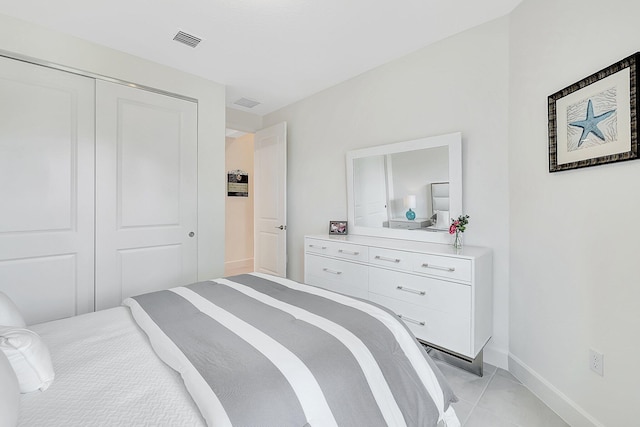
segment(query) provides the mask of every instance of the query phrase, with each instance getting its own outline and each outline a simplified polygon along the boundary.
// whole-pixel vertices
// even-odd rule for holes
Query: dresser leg
[[[455,354],[436,347],[426,342],[419,340],[431,358],[435,360],[439,360],[451,365],[472,373],[481,377],[483,376],[483,349],[479,352],[475,359],[472,359]]]

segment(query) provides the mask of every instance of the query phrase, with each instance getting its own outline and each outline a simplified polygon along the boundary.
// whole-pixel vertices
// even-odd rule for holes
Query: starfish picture
[[[613,109],[597,116],[594,115],[592,100],[589,98],[587,108],[587,114],[585,120],[575,121],[568,124],[571,126],[583,128],[582,134],[578,143],[579,148],[591,132],[597,137],[603,141],[605,141],[605,137],[601,130],[597,127],[599,123],[612,115],[617,110]]]

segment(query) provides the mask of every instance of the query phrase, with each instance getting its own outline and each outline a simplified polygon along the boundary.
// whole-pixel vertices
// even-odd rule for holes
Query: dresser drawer
[[[459,258],[427,254],[417,254],[413,254],[414,260],[413,267],[413,271],[440,277],[471,282],[472,278],[472,269],[471,260]]]
[[[351,243],[339,241],[326,240],[309,238],[305,238],[305,252],[310,253],[317,254],[356,261],[364,262],[368,262],[368,247]]]
[[[369,264],[410,271],[412,270],[412,253],[390,249],[386,249],[375,247],[369,247]]]
[[[469,311],[464,315],[458,315],[429,309],[377,294],[370,294],[370,300],[388,308],[397,314],[409,328],[416,337],[420,339],[468,357],[476,357],[471,352],[471,324]]]
[[[367,262],[368,258],[368,247],[364,246],[340,242],[331,242],[329,248],[329,254],[335,257],[354,261]]]
[[[366,266],[349,262],[315,255],[307,254],[305,265],[305,283],[317,286],[337,292],[365,299],[368,297],[368,267]]]
[[[398,272],[372,267],[369,276],[369,291],[384,296],[407,302],[427,308],[458,315],[464,315],[469,312],[471,305],[471,286],[412,274]]]
[[[329,242],[319,239],[305,238],[305,252],[318,254],[329,255]]]

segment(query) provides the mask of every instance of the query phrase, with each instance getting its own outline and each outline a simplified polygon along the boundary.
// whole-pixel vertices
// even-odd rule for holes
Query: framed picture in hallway
[[[638,125],[637,113],[638,109],[638,83],[637,64],[640,53],[636,53],[582,80],[553,94],[548,97],[549,155],[549,172],[553,172],[629,160],[638,159],[638,143],[637,139]]]
[[[227,172],[227,197],[248,197],[249,178],[248,173],[241,170],[236,170]]]

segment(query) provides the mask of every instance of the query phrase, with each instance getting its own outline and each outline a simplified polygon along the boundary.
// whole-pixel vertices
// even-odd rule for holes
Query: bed
[[[257,273],[197,283],[126,299],[121,307],[31,326],[29,330],[38,335],[48,350],[56,377],[44,389],[20,394],[17,426],[128,426],[143,425],[166,426],[423,426],[456,427],[460,424],[451,405],[456,398],[437,367],[404,325],[394,314],[381,306],[285,279]],[[0,390],[0,398],[8,401],[7,390]],[[0,362],[0,377],[5,375]],[[0,383],[9,384],[3,376]]]

